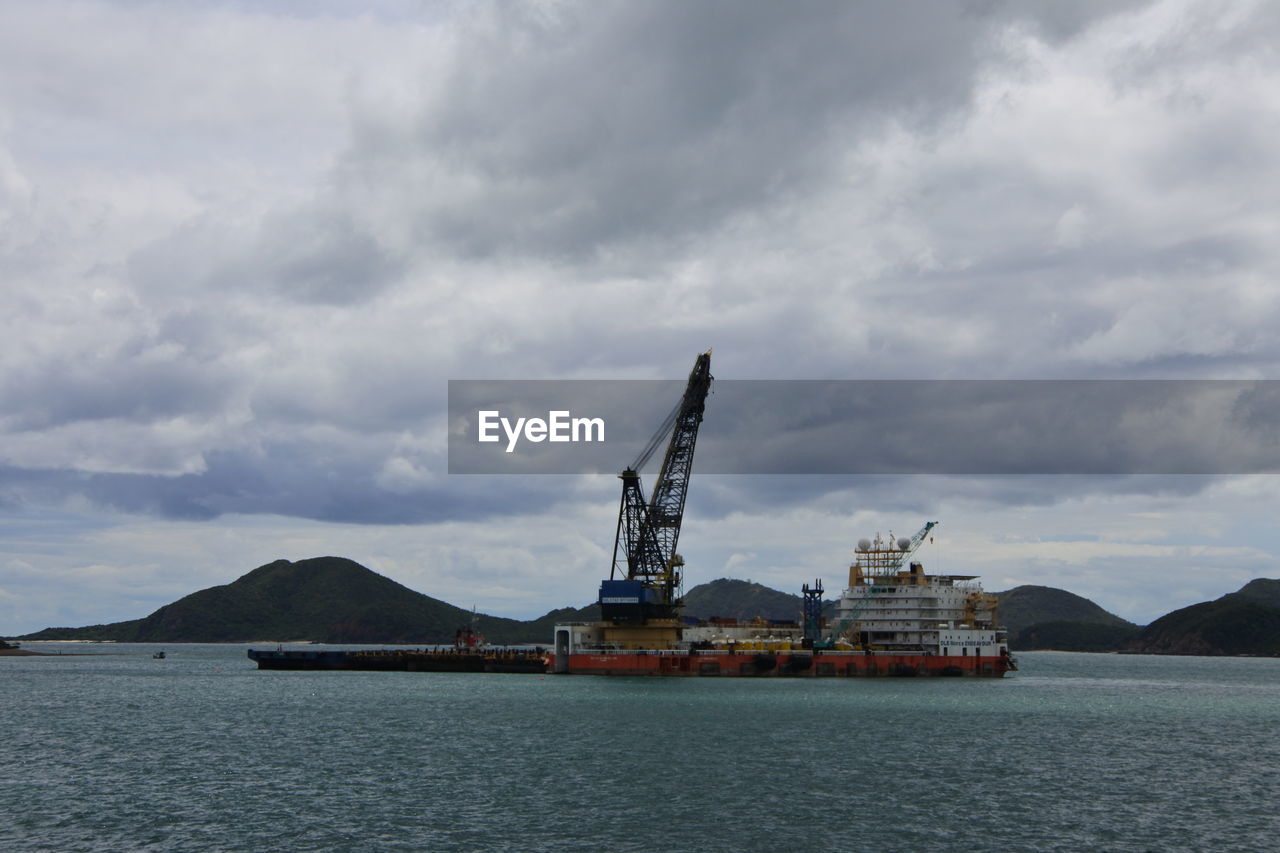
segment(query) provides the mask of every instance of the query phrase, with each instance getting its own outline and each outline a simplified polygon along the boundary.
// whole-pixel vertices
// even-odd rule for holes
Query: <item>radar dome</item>
[[[871,545],[871,541],[867,538],[861,538],[857,544],[857,550],[864,552],[869,551]]]
[[[910,539],[906,537],[900,537],[897,541],[898,549],[905,551],[909,547],[910,543]]]

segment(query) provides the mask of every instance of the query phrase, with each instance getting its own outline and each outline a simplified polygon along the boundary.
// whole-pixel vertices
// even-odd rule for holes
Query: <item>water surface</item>
[[[1275,803],[1280,800],[1280,660],[1023,653],[1022,670],[1003,679],[664,679],[431,673],[259,672],[238,645],[169,645],[164,661],[151,658],[158,645],[28,644],[27,648],[89,654],[0,659],[0,701],[6,733],[0,744],[0,850],[317,850],[726,851],[759,850],[1272,850],[1280,847]]]

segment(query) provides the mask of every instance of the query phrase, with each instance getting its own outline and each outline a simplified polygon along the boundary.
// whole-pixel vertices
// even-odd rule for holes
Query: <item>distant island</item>
[[[125,642],[264,642],[309,641],[339,644],[436,644],[452,642],[460,628],[473,623],[493,644],[549,643],[556,622],[598,620],[598,606],[564,607],[527,622],[476,613],[414,591],[347,558],[329,556],[296,561],[278,560],[255,569],[231,583],[197,591],[136,620],[75,628],[47,628],[19,640],[95,640]],[[1052,587],[1026,585],[999,592],[1001,620],[1008,630],[1014,650],[1052,649],[1077,651],[1215,655],[1280,655],[1280,580],[1257,579],[1218,599],[1174,611],[1144,627],[1128,622],[1080,596]],[[686,615],[699,618],[795,620],[801,611],[801,597],[747,581],[723,578],[693,587],[686,594]]]

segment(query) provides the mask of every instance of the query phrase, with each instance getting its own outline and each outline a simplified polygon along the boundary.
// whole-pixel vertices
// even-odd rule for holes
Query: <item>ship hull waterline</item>
[[[554,654],[549,671],[561,674],[628,676],[811,677],[903,677],[924,676],[998,678],[1017,668],[1011,658],[1002,656],[951,656],[830,651],[761,653],[634,651],[606,652],[592,651]]]

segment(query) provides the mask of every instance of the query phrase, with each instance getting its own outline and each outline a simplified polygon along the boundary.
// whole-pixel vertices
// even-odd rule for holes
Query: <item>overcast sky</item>
[[[39,2],[0,7],[0,635],[134,618],[277,558],[346,555],[412,588],[462,606],[524,619],[591,600],[610,563],[619,482],[613,477],[450,476],[446,469],[447,379],[681,379],[707,347],[718,379],[1280,379],[1280,171],[1280,5],[1244,2],[688,3]],[[858,537],[943,522],[923,559],[932,569],[980,574],[989,591],[1029,582],[1070,589],[1136,622],[1234,590],[1253,577],[1280,577],[1280,477],[1252,476],[757,477],[695,474],[681,543],[690,584],[730,575],[793,591],[818,576],[838,588]]]

